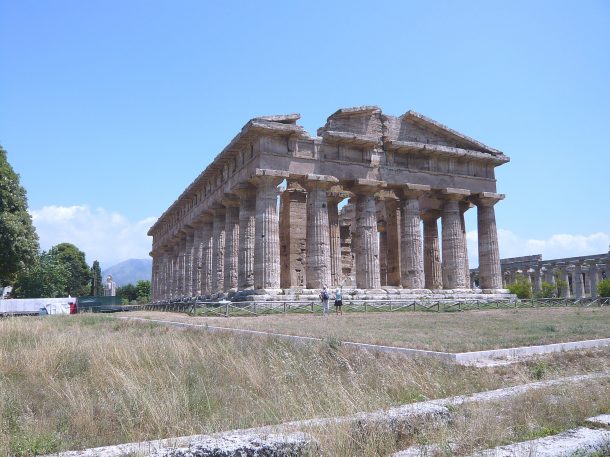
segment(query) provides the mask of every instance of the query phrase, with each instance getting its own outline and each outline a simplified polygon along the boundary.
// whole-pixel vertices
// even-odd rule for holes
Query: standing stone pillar
[[[385,228],[387,236],[387,285],[393,287],[400,287],[402,283],[401,278],[401,233],[400,226],[401,212],[398,198],[388,198],[385,200],[386,220]]]
[[[225,227],[225,246],[224,269],[224,291],[237,291],[238,287],[239,249],[239,197],[231,195],[226,195],[222,202],[226,208]]]
[[[502,289],[502,276],[496,223],[494,205],[505,197],[503,194],[499,194],[484,192],[476,195],[474,202],[477,206],[478,245],[480,289]]]
[[[177,272],[178,270],[177,265],[178,261],[177,256],[177,247],[174,245],[171,246],[170,269],[169,273],[170,277],[170,285],[169,296],[168,298],[172,299],[177,297]]]
[[[570,291],[570,287],[569,274],[567,266],[562,266],[560,270],[560,277],[565,283],[562,290],[561,289],[561,294],[562,298],[570,298],[571,296]]]
[[[159,258],[159,253],[156,251],[150,254],[152,258],[152,265],[151,288],[151,302],[155,302],[157,300],[158,292],[159,268],[160,259]]]
[[[541,290],[541,273],[540,268],[536,266],[531,268],[532,272],[532,289],[534,294],[539,293]]]
[[[306,264],[307,250],[306,246],[307,218],[307,195],[304,187],[298,182],[294,180],[288,180],[287,187],[282,193],[280,199],[280,260],[281,264],[280,275],[280,282],[281,288],[288,289],[292,288],[301,289],[306,287]]]
[[[576,263],[574,266],[573,275],[573,286],[575,298],[579,299],[584,297],[584,287],[582,271],[582,267],[580,263]]]
[[[467,234],[464,215],[466,211],[474,206],[472,203],[463,201],[459,203],[460,213],[460,221],[463,240],[465,260],[465,269],[464,273],[465,277],[465,282],[468,288],[472,288],[470,274],[469,261],[467,241]]]
[[[201,295],[209,295],[214,292],[213,273],[213,247],[214,243],[213,230],[213,216],[207,213],[202,216],[201,237],[201,272],[200,276],[201,280]]]
[[[387,261],[388,249],[387,234],[385,221],[379,221],[378,224],[379,250],[380,276],[380,285],[383,287],[388,286],[387,281],[388,265]]]
[[[192,278],[191,295],[196,297],[201,295],[201,262],[202,240],[202,236],[201,223],[199,222],[194,225],[193,238],[193,243],[191,263],[191,274]]]
[[[306,287],[310,289],[319,289],[324,286],[331,287],[331,258],[328,211],[327,191],[338,182],[337,177],[318,175],[309,174],[303,184],[307,191],[307,202],[306,206],[307,214],[306,249]]]
[[[280,287],[280,257],[279,234],[279,221],[277,208],[278,186],[285,176],[281,174],[261,174],[252,179],[253,183],[257,185],[256,202],[254,270],[254,288],[279,291]]]
[[[401,205],[401,276],[401,281],[404,288],[413,289],[424,289],[425,285],[422,234],[420,212],[419,197],[425,192],[430,191],[430,186],[423,185],[407,184],[398,191]]]
[[[159,300],[163,300],[167,299],[167,288],[168,282],[167,275],[168,253],[167,255],[166,247],[162,247],[160,251],[161,251],[161,265],[160,280],[158,288],[159,290]]]
[[[598,296],[597,290],[598,274],[598,268],[596,262],[593,262],[589,264],[589,272],[590,290],[590,294],[591,298],[594,298]]]
[[[213,293],[222,293],[224,290],[224,269],[225,247],[225,221],[226,211],[224,207],[220,206],[216,206],[212,208],[213,218],[213,246],[212,269],[212,287]]]
[[[338,286],[342,284],[342,271],[341,248],[341,237],[339,221],[338,204],[349,195],[345,192],[327,192],[329,228],[330,250],[331,284],[333,286]]]
[[[194,234],[194,229],[190,227],[187,230],[185,241],[184,268],[184,277],[183,296],[188,297],[192,296],[193,282],[193,277],[192,260],[193,256]]]
[[[466,265],[465,256],[464,238],[462,233],[460,212],[458,203],[470,194],[469,190],[459,189],[452,189],[450,188],[443,191],[444,198],[442,214],[442,261],[443,287],[446,289],[463,289],[467,288],[466,279],[464,274]],[[485,274],[480,262],[480,269],[481,282]]]
[[[239,208],[239,232],[238,275],[238,286],[239,290],[245,290],[254,288],[254,266],[255,232],[256,200],[256,188],[249,184],[242,184],[232,190],[240,197]]]
[[[379,243],[377,227],[376,210],[375,199],[374,195],[380,188],[386,186],[384,182],[363,179],[359,179],[354,190],[356,194],[355,201],[355,223],[356,227],[354,235],[355,241],[354,253],[355,257],[356,277],[356,284],[359,289],[379,289],[381,286],[380,282],[379,253]]]
[[[426,210],[422,215],[424,231],[424,265],[425,289],[436,290],[443,288],[442,277],[442,269],[440,247],[440,242],[438,234],[438,228],[437,221],[441,214],[439,210]]]

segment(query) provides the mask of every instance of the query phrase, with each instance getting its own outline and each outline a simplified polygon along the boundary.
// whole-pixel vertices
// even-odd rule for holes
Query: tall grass
[[[445,365],[437,361],[412,359],[353,350],[332,343],[296,344],[276,339],[171,329],[152,324],[134,323],[98,316],[80,316],[0,319],[0,455],[28,455],[126,442],[243,428],[307,418],[351,414],[429,398],[438,398],[532,380],[531,367],[526,365],[488,370]],[[562,366],[561,359],[548,359],[545,376],[572,371],[596,369],[608,362],[608,351],[590,357],[586,365],[573,364]]]

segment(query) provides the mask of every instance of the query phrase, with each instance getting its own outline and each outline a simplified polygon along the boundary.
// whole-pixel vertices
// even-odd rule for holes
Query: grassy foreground
[[[448,352],[460,352],[545,344],[610,337],[610,307],[592,308],[573,308],[544,308],[534,309],[469,311],[457,313],[403,312],[353,313],[337,316],[333,314],[324,318],[319,315],[297,314],[268,315],[255,317],[190,317],[184,314],[156,312],[136,312],[128,315],[204,323],[212,325],[332,339]]]
[[[430,398],[439,398],[527,382],[531,380],[608,369],[610,350],[552,356],[535,362],[491,369],[480,369],[445,365],[431,360],[418,360],[354,350],[336,344],[335,340],[309,345],[296,345],[273,338],[249,337],[165,328],[151,324],[133,323],[102,316],[80,315],[37,318],[10,318],[0,320],[0,455],[23,456],[118,443],[234,429],[315,417],[334,416],[372,410]],[[382,450],[396,445],[395,437],[354,437],[350,431],[331,430],[320,435],[329,455],[383,455]],[[591,404],[588,410],[599,409],[599,405]]]

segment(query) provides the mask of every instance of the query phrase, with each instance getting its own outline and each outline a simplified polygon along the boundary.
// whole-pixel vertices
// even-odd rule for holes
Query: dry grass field
[[[610,367],[610,349],[553,355],[509,366],[483,369],[448,365],[436,361],[370,353],[327,342],[298,345],[272,337],[254,337],[168,328],[150,323],[137,323],[96,315],[79,315],[0,319],[0,456],[27,456],[111,444],[243,428],[307,418],[335,416],[379,409],[411,402],[497,388],[537,380],[605,370]],[[381,433],[338,429],[314,431],[327,456],[385,455],[413,441],[461,439],[465,449],[570,426],[588,415],[609,411],[610,386],[602,383],[583,389],[579,386],[552,394],[561,399],[543,408],[517,403],[506,407],[505,432],[487,422],[492,412],[480,413],[484,423],[478,424],[490,432],[488,441],[475,440],[471,434],[459,438],[459,428],[429,430],[410,438]],[[466,409],[458,417],[472,417],[473,413]]]
[[[610,337],[610,307],[584,308],[569,308],[509,309],[444,313],[418,312],[398,312],[352,313],[339,316],[332,314],[326,317],[306,314],[285,314],[248,317],[191,317],[179,313],[145,312],[130,313],[128,315],[202,323],[210,325],[338,340],[450,352],[460,352],[535,345]]]

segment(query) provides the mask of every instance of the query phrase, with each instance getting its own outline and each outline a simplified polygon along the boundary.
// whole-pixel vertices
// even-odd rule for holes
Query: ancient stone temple
[[[152,285],[153,301],[199,296],[287,295],[327,287],[343,286],[367,295],[451,293],[471,294],[464,212],[477,207],[480,286],[486,294],[504,293],[500,263],[494,205],[505,196],[496,192],[495,167],[510,160],[502,153],[411,110],[399,117],[384,114],[376,105],[337,110],[313,137],[297,124],[298,114],[260,117],[250,120],[227,146],[151,227],[153,268]]]

